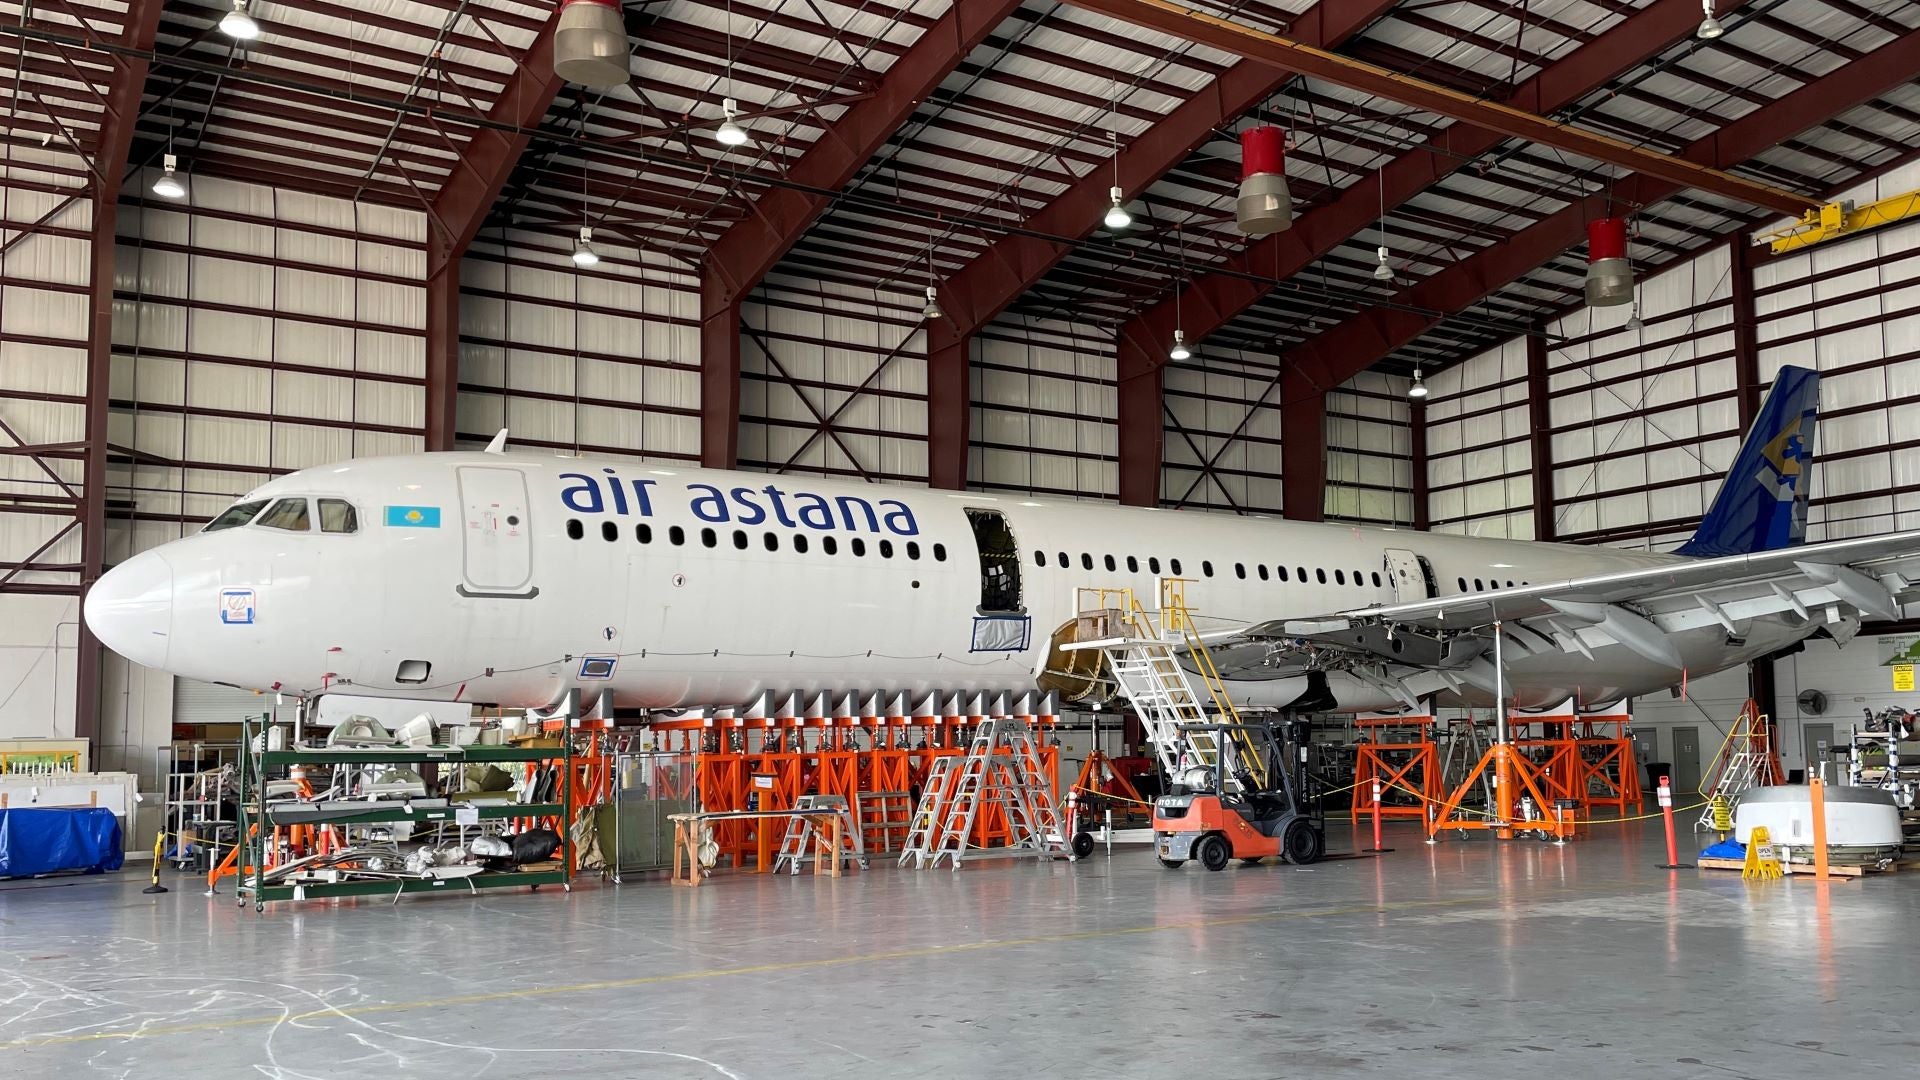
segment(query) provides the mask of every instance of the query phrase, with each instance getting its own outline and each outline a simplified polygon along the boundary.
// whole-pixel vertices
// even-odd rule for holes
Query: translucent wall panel
[[[1414,518],[1408,391],[1410,379],[1363,371],[1326,398],[1327,481],[1324,512],[1328,520],[1346,520],[1389,525],[1412,525]]]
[[[1428,377],[1425,414],[1430,526],[1436,531],[1525,539],[1535,539],[1529,411],[1526,389],[1527,349],[1525,340],[1516,339]]]
[[[1282,513],[1280,371],[1274,354],[1205,347],[1187,361],[1168,364],[1165,370],[1165,405],[1161,501],[1163,505],[1239,512]]]
[[[970,485],[976,489],[1019,492],[1065,498],[1113,499],[1117,497],[1117,447],[1115,363],[1111,333],[1105,329],[1060,321],[1006,317],[976,336],[973,366]]]
[[[464,445],[479,445],[505,427],[513,445],[606,455],[689,462],[699,461],[699,386],[698,279],[689,267],[597,237],[598,265],[577,268],[564,241],[552,235],[510,232],[483,233],[462,262],[458,439]]]
[[[923,296],[777,278],[760,287],[743,307],[740,459],[742,468],[922,484],[927,477],[926,430],[926,346],[921,314]]]

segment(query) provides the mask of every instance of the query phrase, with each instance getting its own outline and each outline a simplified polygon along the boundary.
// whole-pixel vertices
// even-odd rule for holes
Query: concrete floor
[[[1822,887],[1808,880],[1744,884],[1736,874],[1658,871],[1657,834],[1616,826],[1572,847],[1478,841],[1424,847],[1411,827],[1390,829],[1391,855],[1315,866],[1162,870],[1145,850],[1079,864],[985,863],[957,873],[881,870],[849,879],[720,876],[696,891],[652,881],[551,891],[241,910],[181,879],[165,896],[144,896],[134,875],[15,883],[0,894],[0,1076],[315,1079],[476,1077],[1075,1077],[1313,1078],[1368,1074],[1482,1078],[1920,1076],[1920,873]]]

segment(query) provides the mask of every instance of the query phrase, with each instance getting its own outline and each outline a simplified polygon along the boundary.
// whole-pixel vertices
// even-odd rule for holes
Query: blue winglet
[[[1819,373],[1803,367],[1782,367],[1713,502],[1694,536],[1677,550],[1679,554],[1698,557],[1728,556],[1780,549],[1804,543],[1818,407]]]

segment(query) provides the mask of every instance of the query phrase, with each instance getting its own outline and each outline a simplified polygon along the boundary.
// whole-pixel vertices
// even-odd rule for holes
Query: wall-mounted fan
[[[1829,704],[1826,692],[1816,689],[1811,689],[1800,692],[1796,700],[1797,704],[1801,712],[1811,715],[1822,715],[1827,709]]]

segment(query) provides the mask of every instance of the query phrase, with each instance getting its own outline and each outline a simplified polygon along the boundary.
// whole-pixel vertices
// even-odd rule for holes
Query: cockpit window
[[[267,504],[268,500],[256,500],[234,504],[217,516],[204,528],[204,532],[211,532],[240,527],[251,521]]]
[[[304,532],[310,530],[310,522],[307,501],[303,498],[284,498],[275,502],[271,508],[259,518],[258,524],[262,527]]]
[[[317,501],[321,531],[325,533],[351,534],[357,531],[357,515],[353,505],[343,500],[322,498]]]

